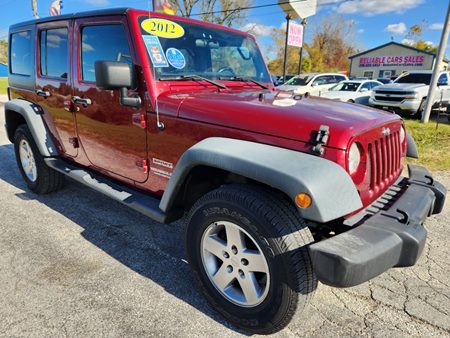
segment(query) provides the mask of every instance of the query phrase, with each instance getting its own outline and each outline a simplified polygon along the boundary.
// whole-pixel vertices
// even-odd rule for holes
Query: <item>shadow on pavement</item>
[[[81,235],[87,240],[121,263],[143,276],[155,282],[172,295],[185,302],[231,330],[243,333],[231,326],[217,313],[211,308],[197,287],[190,273],[188,265],[184,259],[184,242],[183,229],[181,222],[164,225],[155,222],[90,189],[69,181],[63,190],[49,195],[35,195],[28,190],[18,171],[14,156],[13,145],[0,145],[0,179],[24,191],[16,196],[24,200],[36,200],[66,217],[83,228]]]

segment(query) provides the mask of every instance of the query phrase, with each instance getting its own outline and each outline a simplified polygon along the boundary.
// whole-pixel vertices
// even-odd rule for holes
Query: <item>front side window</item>
[[[43,30],[40,34],[40,70],[42,76],[57,78],[67,79],[68,59],[68,32],[67,28],[56,28],[58,29]]]
[[[24,75],[28,76],[32,75],[32,63],[33,59],[32,50],[31,31],[22,31],[24,32],[15,33],[11,35],[11,40],[10,55],[11,53],[10,62],[10,70],[12,74]]]
[[[110,24],[104,25],[86,26],[82,28],[81,37],[82,44],[81,47],[81,80],[88,82],[95,82],[95,61],[118,61],[131,63],[131,56],[128,41],[124,27],[120,24]]]
[[[448,79],[446,74],[441,74],[438,80],[438,84],[441,85],[448,85]]]
[[[219,29],[196,24],[173,20],[150,19],[142,16],[139,20],[143,40],[146,46],[157,79],[163,80],[181,76],[196,75],[213,80],[224,80],[236,78],[246,78],[264,82],[272,82],[260,52],[254,40],[245,35],[223,29]],[[170,37],[170,32],[176,28],[179,34],[175,37]],[[142,28],[148,20],[153,21],[146,29]]]

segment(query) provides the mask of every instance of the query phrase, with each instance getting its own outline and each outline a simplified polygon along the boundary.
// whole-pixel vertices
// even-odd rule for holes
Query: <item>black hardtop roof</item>
[[[105,9],[92,11],[78,12],[63,15],[46,17],[33,20],[30,20],[12,25],[9,29],[15,29],[19,28],[23,26],[43,23],[50,22],[72,19],[77,18],[82,18],[103,16],[116,15],[125,15],[130,8],[113,8],[111,9]]]

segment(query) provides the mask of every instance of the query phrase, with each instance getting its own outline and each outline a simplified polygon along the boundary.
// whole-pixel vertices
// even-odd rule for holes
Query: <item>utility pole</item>
[[[437,84],[440,71],[440,67],[445,54],[450,28],[450,2],[449,4],[445,22],[436,58],[435,57],[434,67],[426,103],[425,109],[424,109],[421,122],[425,123],[429,122],[430,115],[436,92]]]
[[[37,4],[37,0],[31,0],[31,4],[34,18],[39,18],[38,13]]]
[[[302,44],[300,48],[300,53],[298,71],[298,75],[300,75],[302,70],[303,53],[303,49],[305,33],[306,26],[307,22],[306,23],[306,18],[304,18],[301,23],[302,27],[303,25],[302,40]]]
[[[287,65],[288,51],[288,46],[289,28],[290,24],[291,16],[290,14],[287,14],[286,17],[287,22],[286,29],[285,45],[284,56],[283,75],[283,82],[286,82]]]

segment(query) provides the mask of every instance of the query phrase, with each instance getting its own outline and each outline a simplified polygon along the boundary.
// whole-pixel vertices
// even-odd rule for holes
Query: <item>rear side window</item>
[[[42,76],[65,79],[67,78],[68,60],[68,41],[67,43],[68,32],[67,28],[56,28],[58,29],[53,29],[41,31],[40,36],[40,68]]]
[[[31,31],[22,31],[24,32],[14,33],[11,35],[10,60],[11,66],[10,70],[12,74],[23,75],[29,76],[32,75],[33,69],[32,70],[33,59],[32,50]]]
[[[83,28],[81,33],[82,37],[81,56],[81,80],[89,82],[95,82],[95,61],[119,61],[131,63],[131,59],[129,46],[124,27],[119,24],[111,24],[105,25],[87,26]]]

